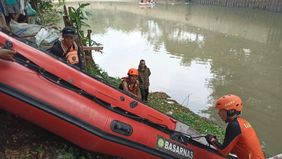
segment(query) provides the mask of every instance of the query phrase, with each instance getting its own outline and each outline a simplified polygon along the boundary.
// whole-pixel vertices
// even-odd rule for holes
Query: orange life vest
[[[66,57],[68,63],[71,64],[75,64],[79,63],[78,50],[78,48],[75,42],[74,42],[73,46],[69,49],[67,49],[63,44],[61,40],[61,45],[64,52],[64,56]]]
[[[122,79],[122,83],[125,82],[127,83],[127,87],[128,91],[132,93],[133,94],[138,95],[139,84],[138,79],[135,83],[131,83],[130,84],[129,79],[128,77],[123,77]]]

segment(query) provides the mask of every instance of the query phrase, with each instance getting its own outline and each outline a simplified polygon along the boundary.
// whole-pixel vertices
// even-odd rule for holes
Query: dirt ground
[[[112,159],[117,158],[100,154],[92,153],[86,151],[53,134],[24,120],[16,116],[1,110],[0,111],[0,159]]]

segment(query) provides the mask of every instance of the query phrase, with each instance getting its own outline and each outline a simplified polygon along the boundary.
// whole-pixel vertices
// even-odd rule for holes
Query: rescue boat
[[[170,159],[182,158],[197,159],[221,159],[225,158],[212,148],[205,143],[195,140],[189,135],[188,126],[166,115],[159,112],[131,97],[123,92],[108,85],[55,57],[28,45],[19,39],[10,36],[0,31],[0,44],[5,47],[16,51],[15,62],[0,60],[0,108],[17,115],[64,138],[69,141],[89,151],[103,153],[121,157],[127,159],[157,159],[161,158]],[[234,158],[230,156],[227,158]]]
[[[156,4],[156,2],[154,1],[151,2],[147,1],[149,2],[144,2],[140,1],[139,3],[139,7],[146,7],[153,8]]]

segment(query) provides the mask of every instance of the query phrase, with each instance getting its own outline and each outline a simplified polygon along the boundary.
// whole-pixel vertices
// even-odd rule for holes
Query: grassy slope
[[[168,96],[164,93],[155,92],[150,94],[149,99],[149,105],[155,109],[156,109],[164,113],[166,113],[170,112],[172,117],[186,124],[197,131],[202,134],[213,134],[217,135],[220,139],[222,139],[224,134],[224,130],[221,127],[210,121],[205,118],[201,117],[188,109],[188,108],[182,106],[176,102],[169,99],[169,96]]]

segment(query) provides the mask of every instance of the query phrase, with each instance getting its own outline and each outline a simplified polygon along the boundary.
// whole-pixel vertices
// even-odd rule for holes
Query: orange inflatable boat
[[[16,51],[15,62],[11,62],[0,59],[0,108],[17,115],[64,138],[77,145],[89,151],[104,153],[128,159],[156,159],[160,158],[171,159],[179,158],[196,159],[220,159],[224,158],[209,146],[195,140],[184,131],[187,126],[178,121],[147,106],[133,98],[114,88],[90,76],[76,68],[68,65],[59,59],[30,46],[0,31],[0,41],[1,45]]]

